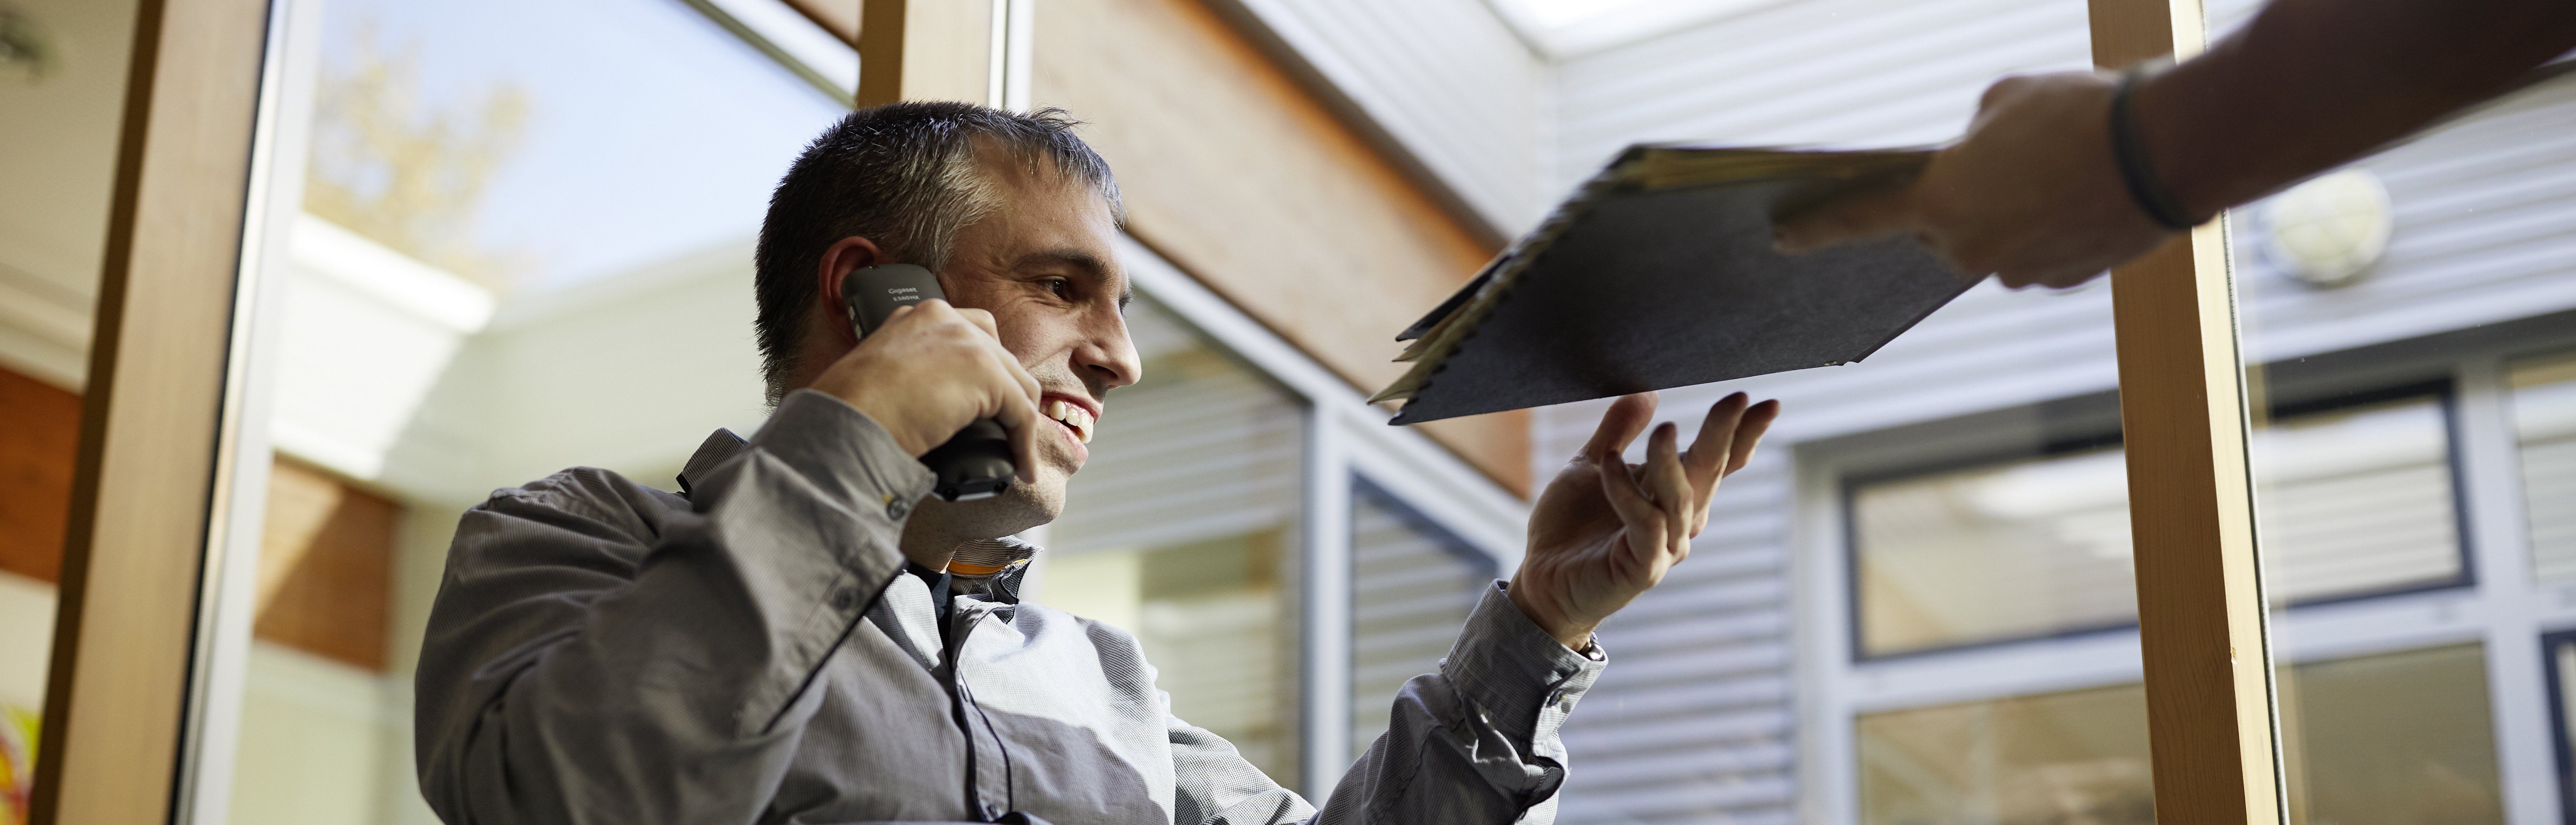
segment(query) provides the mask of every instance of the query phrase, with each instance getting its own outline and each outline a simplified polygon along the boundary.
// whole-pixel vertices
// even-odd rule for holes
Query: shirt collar
[[[747,447],[747,441],[726,428],[717,428],[701,445],[684,466],[676,479],[684,497],[691,492],[692,478],[704,478],[718,466],[739,454]]]

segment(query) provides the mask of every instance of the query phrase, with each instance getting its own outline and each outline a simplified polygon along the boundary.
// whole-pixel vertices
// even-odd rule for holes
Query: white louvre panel
[[[1301,412],[1289,397],[1231,359],[1209,348],[1168,312],[1140,299],[1129,313],[1130,328],[1148,367],[1143,383],[1109,392],[1089,461],[1070,485],[1064,516],[1050,526],[1049,546],[1066,552],[1137,549],[1240,534],[1289,521],[1298,501]]]
[[[2269,595],[2279,604],[2457,581],[2463,571],[2446,418],[2437,398],[2422,399],[2288,420],[2256,432],[2251,447],[2257,485],[2257,509]]]
[[[1545,66],[1481,0],[1237,0],[1474,209],[1505,233],[1517,233],[1536,223],[1553,188],[1542,185]]]
[[[2515,370],[2514,411],[2517,425],[2526,496],[2525,508],[2536,577],[2545,582],[2576,581],[2576,358],[2561,358],[2524,365]]]
[[[1415,676],[1435,672],[1475,603],[1495,576],[1490,560],[1427,528],[1421,520],[1363,486],[1354,496],[1352,514],[1352,634],[1351,741],[1353,759],[1364,753],[1388,727],[1390,701],[1403,684]]]
[[[2121,451],[2115,449],[1976,467],[1864,485],[1852,496],[1864,652],[1885,655],[2126,624],[2135,620],[2130,524]],[[2270,597],[2284,604],[2445,584],[2461,579],[2462,567],[2445,416],[2437,396],[2287,418],[2254,433],[2252,449]]]
[[[1794,757],[1786,534],[1790,502],[1789,474],[1775,451],[1729,479],[1715,500],[1709,528],[1694,542],[1692,555],[1669,573],[1667,580],[1611,619],[1598,633],[1612,663],[1569,719],[1564,736],[1572,760],[1559,821],[1571,823],[1670,822],[1785,823],[1793,821]]]

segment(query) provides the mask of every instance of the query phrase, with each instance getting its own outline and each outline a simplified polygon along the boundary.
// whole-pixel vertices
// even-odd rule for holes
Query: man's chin
[[[946,502],[934,498],[926,499],[914,518],[926,516],[937,519],[963,538],[997,538],[1016,534],[1050,523],[1061,513],[1064,498],[1062,477],[1050,478],[1042,471],[1040,480],[1033,484],[1013,484],[1003,495],[967,502]]]

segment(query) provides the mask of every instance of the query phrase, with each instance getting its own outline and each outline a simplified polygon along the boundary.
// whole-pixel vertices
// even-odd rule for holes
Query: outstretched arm
[[[2553,0],[2275,0],[2248,25],[2194,58],[2140,83],[2132,107],[2144,159],[2190,221],[2198,221],[2351,159],[2501,90],[2524,72],[2576,46],[2576,4]],[[1937,154],[1922,176],[1907,187],[1849,198],[1782,223],[1777,234],[1783,250],[1802,251],[1883,234],[1911,233],[1964,274],[1996,274],[2007,286],[2072,286],[2151,250],[2173,231],[2150,218],[2132,194],[2113,152],[2109,118],[2118,77],[2096,71],[2006,78],[1988,89],[1966,137]]]
[[[1679,447],[1677,426],[1665,424],[1650,436],[1645,464],[1626,463],[1622,454],[1653,418],[1654,395],[1625,396],[1613,404],[1590,443],[1553,479],[1532,512],[1528,552],[1513,579],[1484,593],[1437,673],[1413,678],[1394,696],[1388,729],[1346,773],[1320,813],[1258,773],[1220,738],[1176,722],[1170,733],[1180,785],[1178,822],[1278,823],[1443,825],[1473,823],[1549,823],[1569,760],[1558,733],[1573,708],[1605,666],[1607,656],[1591,639],[1592,628],[1654,585],[1690,552],[1688,543],[1706,524],[1710,499],[1723,476],[1743,467],[1778,410],[1777,402],[1750,403],[1740,392],[1712,407],[1687,453]]]

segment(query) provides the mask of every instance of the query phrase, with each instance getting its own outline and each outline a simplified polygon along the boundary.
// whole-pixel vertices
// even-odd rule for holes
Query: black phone
[[[932,493],[946,501],[972,501],[1006,493],[1017,473],[1006,429],[993,419],[977,419],[919,459],[938,476]],[[856,268],[841,281],[843,302],[854,331],[862,339],[880,327],[896,309],[931,299],[946,300],[934,274],[922,267],[905,263]]]

